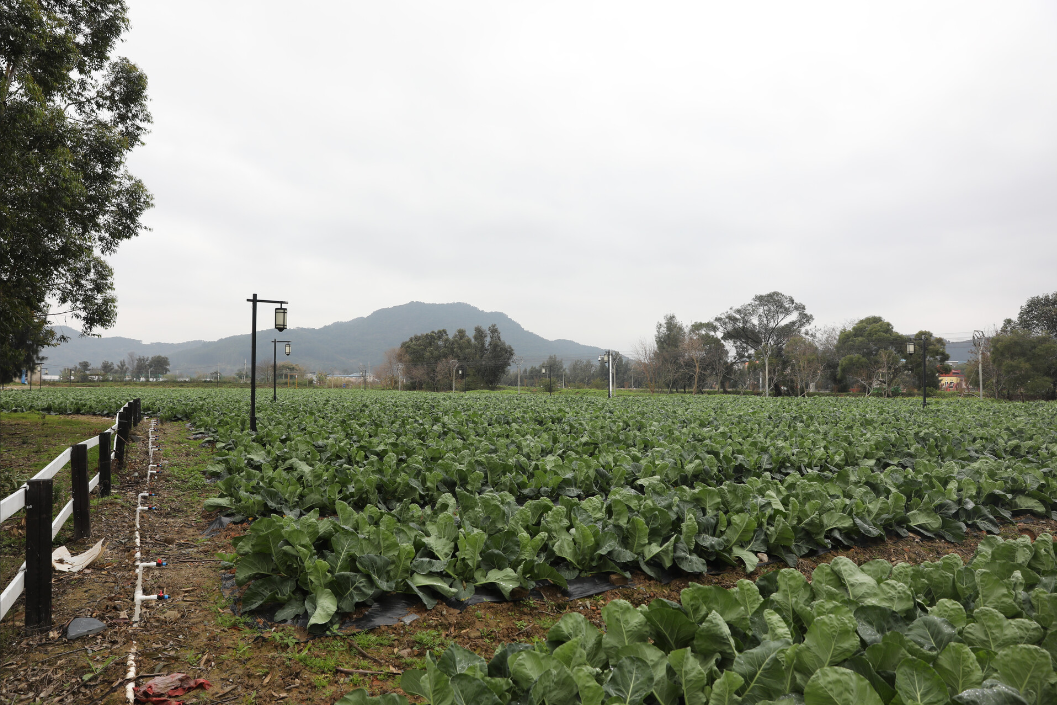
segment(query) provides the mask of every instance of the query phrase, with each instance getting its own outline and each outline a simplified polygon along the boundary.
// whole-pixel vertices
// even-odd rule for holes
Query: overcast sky
[[[704,320],[776,288],[804,303],[820,324],[879,314],[907,333],[925,328],[956,339],[1015,314],[1026,298],[1057,288],[1057,3],[892,2],[878,3],[361,2],[357,3],[169,2],[131,0],[130,29],[120,51],[148,75],[154,127],[129,164],[156,197],[143,234],[114,255],[119,309],[118,326],[105,333],[153,341],[211,339],[249,331],[249,295],[289,299],[290,325],[317,327],[409,301],[464,302],[504,312],[537,334],[628,351],[668,311],[685,321]]]

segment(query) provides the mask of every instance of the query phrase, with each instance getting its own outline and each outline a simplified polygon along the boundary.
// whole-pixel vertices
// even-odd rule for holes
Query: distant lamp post
[[[606,350],[598,357],[598,361],[605,364],[607,366],[608,386],[608,398],[613,398],[613,375],[612,354],[612,350]]]
[[[548,390],[550,394],[553,394],[553,382],[551,376],[551,369],[547,366],[541,366],[541,373],[548,375]]]
[[[255,410],[256,406],[256,345],[257,303],[263,303],[280,304],[275,310],[275,328],[281,332],[287,328],[287,310],[284,306],[288,301],[259,299],[254,292],[251,299],[246,300],[252,304],[251,333],[251,370],[250,429],[253,433],[257,431]]]
[[[923,337],[919,339],[911,339],[906,342],[906,350],[908,359],[914,354],[917,346],[921,347],[922,361],[922,399],[923,409],[927,406],[926,372],[927,364],[927,353],[928,337]]]
[[[41,390],[42,388],[43,377],[48,373],[48,369],[42,367],[40,370],[40,375],[38,385],[38,390]]]
[[[288,357],[291,353],[291,341],[273,340],[273,402],[277,401],[276,390],[277,364],[277,343],[285,343],[285,353]],[[278,313],[277,315],[277,324],[278,322]]]

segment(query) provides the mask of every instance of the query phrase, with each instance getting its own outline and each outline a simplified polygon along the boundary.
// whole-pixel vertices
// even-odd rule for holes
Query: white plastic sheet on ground
[[[64,544],[53,551],[52,558],[53,566],[55,570],[66,572],[78,572],[90,564],[100,556],[104,548],[104,541],[100,540],[90,549],[76,556],[72,556]]]

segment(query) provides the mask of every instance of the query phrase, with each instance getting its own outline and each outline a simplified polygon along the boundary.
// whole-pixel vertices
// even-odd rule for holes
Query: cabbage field
[[[231,555],[245,608],[274,607],[276,620],[301,618],[318,631],[388,592],[414,593],[430,608],[440,599],[464,599],[484,587],[514,599],[543,580],[561,587],[582,575],[642,572],[655,578],[700,574],[737,566],[752,574],[762,559],[796,566],[799,557],[896,533],[961,540],[968,528],[994,533],[1017,513],[1053,517],[1057,495],[1057,406],[952,399],[934,402],[924,411],[914,400],[657,396],[469,395],[306,390],[281,394],[278,404],[259,404],[258,434],[248,432],[248,393],[241,390],[156,390],[137,390],[145,413],[188,423],[217,443],[209,471],[217,480],[217,496],[206,505],[238,520],[254,519]],[[1057,646],[1050,635],[1055,573],[1051,548],[994,541],[981,569],[941,562],[930,568],[833,561],[808,585],[797,571],[770,572],[757,584],[744,580],[737,590],[695,587],[678,603],[607,607],[605,636],[596,635],[570,615],[544,648],[527,657],[512,645],[497,664],[451,650],[427,671],[406,676],[406,692],[419,692],[431,702],[565,702],[758,703],[796,692],[793,702],[944,703],[956,693],[946,673],[978,664],[989,677]],[[111,414],[126,401],[130,390],[55,389],[0,394],[3,410]],[[907,679],[925,684],[917,701],[904,697]],[[1032,691],[1035,703],[1052,681],[1052,667]],[[1022,702],[996,692],[968,702]],[[824,680],[846,696],[825,699]],[[994,634],[1031,633],[1010,641]],[[1037,650],[1009,656],[1012,646]]]
[[[492,705],[507,703],[658,703],[664,705],[886,705],[1048,705],[1057,701],[1053,660],[1057,657],[1057,563],[1052,536],[1043,534],[1033,544],[1026,536],[1014,542],[988,536],[979,546],[968,566],[955,554],[916,566],[873,560],[859,566],[843,556],[815,568],[810,582],[797,570],[772,571],[754,583],[742,579],[731,589],[690,583],[677,602],[659,599],[637,609],[624,600],[611,600],[603,610],[604,632],[577,613],[568,613],[549,630],[545,645],[511,644],[500,646],[490,661],[454,644],[422,669],[404,672],[401,688],[436,705],[465,702]],[[371,699],[361,690],[345,696],[337,705],[407,703],[400,695]]]

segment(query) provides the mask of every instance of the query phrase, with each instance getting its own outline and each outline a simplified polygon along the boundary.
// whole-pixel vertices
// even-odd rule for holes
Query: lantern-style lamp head
[[[277,307],[275,310],[275,328],[282,333],[287,327],[287,309],[284,307]]]
[[[288,357],[291,353],[291,344],[286,342],[285,347],[285,353]]]
[[[541,366],[541,373],[546,375],[547,371],[545,366]]]
[[[915,351],[915,345],[914,341],[908,341],[906,344],[906,350],[907,354],[913,354]]]

